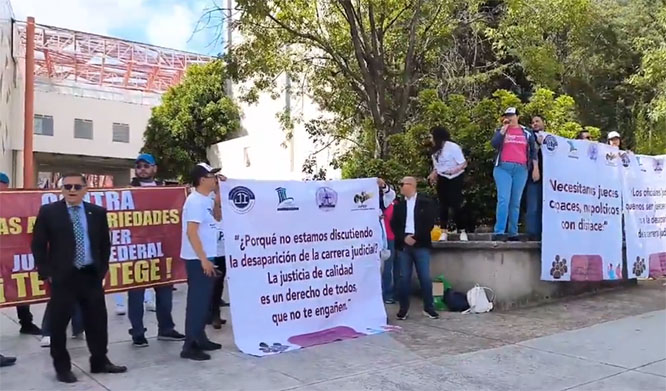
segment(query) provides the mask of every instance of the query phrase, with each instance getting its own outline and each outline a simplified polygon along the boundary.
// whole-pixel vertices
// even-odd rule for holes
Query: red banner
[[[148,287],[187,281],[183,263],[179,259],[181,240],[181,216],[187,190],[182,187],[146,187],[90,190],[85,201],[107,208],[112,246],[108,273],[104,281],[106,292],[124,291],[136,287]],[[58,191],[17,191],[0,191],[0,308],[26,303],[47,301],[49,296],[48,284],[39,280],[30,246],[33,228],[40,206],[62,199]]]

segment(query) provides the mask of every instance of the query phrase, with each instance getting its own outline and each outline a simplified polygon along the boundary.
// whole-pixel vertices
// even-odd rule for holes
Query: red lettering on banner
[[[180,254],[181,222],[182,206],[187,195],[184,187],[161,187],[157,188],[143,188],[91,190],[85,200],[106,208],[112,244],[112,252],[109,262],[109,271],[103,282],[107,291],[122,291],[141,286],[156,286],[186,281],[183,262],[173,262],[174,258],[178,259]],[[5,307],[48,300],[49,291],[48,284],[40,280],[30,248],[31,237],[40,205],[60,201],[60,195],[52,191],[34,190],[8,190],[0,192],[0,239],[0,307]]]

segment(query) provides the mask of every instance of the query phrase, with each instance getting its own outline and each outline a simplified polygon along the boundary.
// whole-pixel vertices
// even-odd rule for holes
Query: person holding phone
[[[508,230],[508,240],[518,240],[518,223],[520,211],[521,198],[527,181],[528,173],[531,173],[531,179],[535,182],[540,181],[540,173],[537,158],[537,153],[535,137],[532,131],[519,124],[519,113],[515,107],[508,107],[502,117],[502,126],[496,130],[491,140],[491,145],[497,150],[493,175],[496,183],[497,191],[496,223],[494,229],[493,240],[506,240]]]
[[[217,224],[221,219],[220,197],[218,192],[213,200],[210,196],[217,187],[218,179],[225,180],[226,178],[218,174],[220,170],[205,163],[198,163],[191,171],[192,184],[194,189],[187,198],[183,207],[181,257],[185,263],[188,283],[185,328],[185,341],[179,357],[199,361],[208,360],[212,357],[204,351],[220,350],[222,346],[209,340],[205,332],[205,327],[209,312],[213,289],[218,273],[215,267],[214,260],[217,255],[217,237],[218,231]]]

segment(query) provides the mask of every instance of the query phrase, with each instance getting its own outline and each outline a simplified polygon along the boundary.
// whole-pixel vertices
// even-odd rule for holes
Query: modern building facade
[[[44,186],[55,182],[59,174],[70,171],[87,173],[96,185],[128,185],[134,160],[143,145],[143,135],[153,107],[160,103],[161,95],[171,86],[179,83],[189,65],[207,63],[212,57],[34,23],[30,19],[26,22],[14,20],[9,0],[0,0],[0,89],[3,99],[0,109],[0,171],[8,173],[14,187],[29,187]],[[26,162],[30,163],[32,178],[24,184]],[[26,92],[35,98],[26,100]]]

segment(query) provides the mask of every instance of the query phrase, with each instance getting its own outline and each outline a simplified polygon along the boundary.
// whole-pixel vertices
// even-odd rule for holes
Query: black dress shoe
[[[91,367],[91,373],[123,373],[127,371],[127,367],[115,365],[110,362],[102,366],[96,367]]]
[[[208,354],[198,349],[193,348],[189,348],[191,349],[182,350],[180,354],[180,357],[185,359],[189,359],[197,361],[201,361],[210,360],[211,358],[212,357]]]
[[[67,372],[57,373],[57,380],[64,383],[73,383],[77,382],[77,379],[73,372],[69,371]]]
[[[196,344],[196,348],[197,348],[203,351],[209,351],[218,350],[222,348],[222,345],[211,341],[206,341],[199,343],[198,341]]]
[[[42,334],[42,330],[37,326],[33,323],[29,323],[21,326],[20,331],[21,334],[32,335],[40,335]]]
[[[4,367],[14,365],[14,364],[16,361],[16,357],[6,356],[0,355],[0,367]]]

